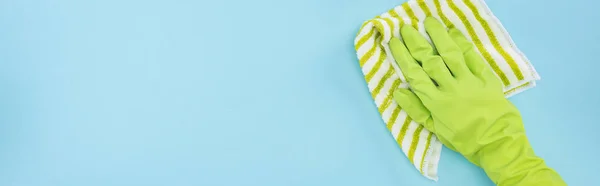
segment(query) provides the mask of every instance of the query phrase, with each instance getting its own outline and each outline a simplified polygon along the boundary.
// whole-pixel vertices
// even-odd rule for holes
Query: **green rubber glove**
[[[476,51],[472,43],[463,36],[459,30],[453,28],[448,31],[434,18],[426,18],[425,27],[436,49],[416,30],[409,26],[402,27],[401,32],[404,43],[397,38],[392,38],[389,44],[393,55],[407,80],[412,90],[402,88],[395,91],[394,98],[413,120],[421,124],[436,135],[445,146],[460,153],[471,162],[483,168],[492,181],[498,185],[505,186],[511,185],[546,186],[566,185],[559,175],[545,164],[542,158],[535,155],[527,139],[520,114],[516,107],[507,100],[503,93],[501,81],[495,75],[490,68]]]

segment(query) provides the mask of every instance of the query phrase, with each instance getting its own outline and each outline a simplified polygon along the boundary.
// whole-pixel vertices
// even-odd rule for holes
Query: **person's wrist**
[[[483,168],[486,173],[495,183],[504,183],[511,182],[522,179],[523,176],[527,175],[529,171],[535,171],[536,167],[546,167],[543,160],[539,157],[535,155],[529,143],[525,133],[519,113],[508,113],[496,121],[491,127],[500,130],[490,130],[495,132],[488,133],[483,142],[484,144],[478,152],[474,154],[473,162]]]

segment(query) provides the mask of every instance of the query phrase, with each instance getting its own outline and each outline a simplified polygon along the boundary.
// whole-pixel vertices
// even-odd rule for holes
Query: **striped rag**
[[[433,180],[437,180],[437,170],[442,144],[434,135],[420,125],[411,120],[403,110],[396,104],[392,98],[393,91],[398,88],[408,86],[399,68],[394,61],[389,49],[388,42],[392,36],[401,38],[399,31],[400,27],[405,25],[415,27],[430,41],[424,29],[423,20],[430,16],[437,18],[447,27],[456,27],[469,39],[475,44],[477,50],[493,70],[499,79],[503,82],[505,94],[508,97],[527,89],[535,86],[535,81],[539,80],[539,76],[529,61],[518,49],[503,26],[491,12],[483,0],[410,0],[364,23],[361,28],[355,40],[355,47],[361,68],[367,84],[382,119],[398,144],[411,163],[426,177]]]

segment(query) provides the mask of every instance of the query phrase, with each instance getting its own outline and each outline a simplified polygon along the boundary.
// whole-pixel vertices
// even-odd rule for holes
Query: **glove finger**
[[[424,106],[422,102],[417,95],[410,90],[405,88],[400,88],[395,91],[393,97],[396,102],[408,115],[410,117],[416,122],[423,125],[426,129],[435,133],[432,124],[430,111]]]
[[[475,49],[473,43],[468,40],[457,28],[452,28],[449,30],[449,34],[456,43],[460,47],[462,51],[468,68],[475,76],[480,78],[487,82],[492,81],[499,81],[499,78],[493,73],[491,69]]]
[[[415,28],[409,26],[405,26],[401,28],[401,34],[410,53],[417,61],[421,62],[423,68],[426,73],[441,86],[451,85],[454,79],[451,74],[449,70],[443,60],[441,56],[435,54],[433,47]]]
[[[452,39],[449,35],[446,29],[439,21],[432,17],[427,17],[424,22],[426,30],[439,54],[452,73],[455,77],[459,77],[465,75],[470,75],[469,70],[464,61],[461,49],[459,47]]]
[[[390,49],[394,58],[396,63],[400,68],[403,75],[413,89],[420,91],[427,94],[436,92],[437,88],[431,79],[413,58],[403,43],[398,38],[392,37],[389,43]]]

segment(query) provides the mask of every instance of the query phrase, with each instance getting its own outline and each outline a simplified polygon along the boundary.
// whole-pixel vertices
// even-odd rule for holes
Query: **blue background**
[[[187,185],[226,186],[249,185],[255,186],[304,185],[395,185],[493,185],[482,171],[457,154],[444,148],[439,171],[440,180],[437,184],[420,176],[402,153],[381,121],[364,82],[353,48],[353,39],[362,22],[403,2],[396,0],[308,0],[286,1],[274,0],[230,1],[156,0],[105,0],[99,1],[57,0],[1,0],[0,8],[0,186],[74,186]],[[598,2],[582,0],[559,1],[537,0],[488,0],[488,4],[512,35],[515,41],[537,68],[542,77],[537,87],[511,98],[522,112],[529,138],[537,153],[559,172],[570,185],[598,185],[600,126],[597,121],[600,90],[598,77],[600,42]]]

